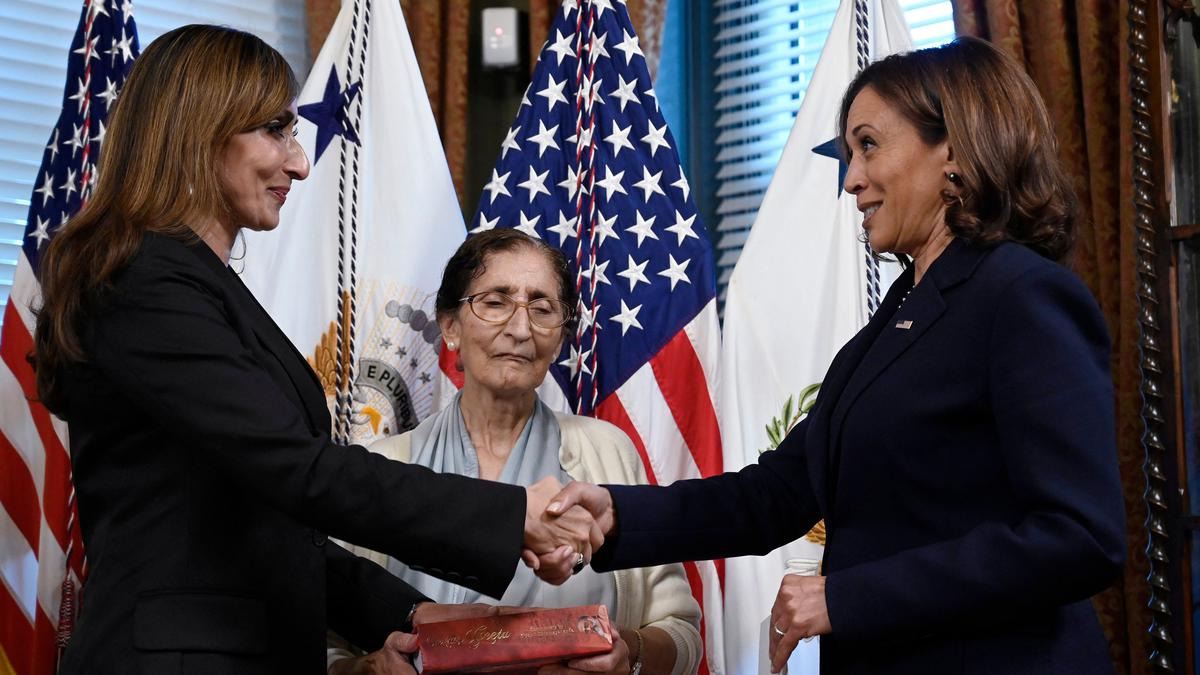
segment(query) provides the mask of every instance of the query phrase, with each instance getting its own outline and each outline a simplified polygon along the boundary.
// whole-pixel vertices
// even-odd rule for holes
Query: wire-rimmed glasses
[[[565,303],[553,298],[544,297],[526,301],[519,301],[504,293],[497,291],[487,291],[460,298],[458,302],[466,302],[474,315],[486,323],[503,324],[510,320],[519,306],[526,309],[530,322],[535,326],[542,329],[553,329],[561,327],[569,321],[572,315],[571,310]]]

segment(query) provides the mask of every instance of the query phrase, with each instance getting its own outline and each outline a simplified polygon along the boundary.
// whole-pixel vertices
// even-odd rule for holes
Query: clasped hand
[[[543,581],[558,585],[570,578],[578,562],[587,563],[595,550],[603,544],[604,534],[589,511],[578,505],[558,505],[562,508],[548,509],[559,496],[563,486],[554,478],[548,477],[527,488],[527,503],[522,558]]]

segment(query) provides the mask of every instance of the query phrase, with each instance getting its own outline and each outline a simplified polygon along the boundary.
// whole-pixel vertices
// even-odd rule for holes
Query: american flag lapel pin
[[[903,320],[905,321],[900,321],[895,324],[895,328],[903,329],[907,330],[912,328],[913,322],[912,320]]]

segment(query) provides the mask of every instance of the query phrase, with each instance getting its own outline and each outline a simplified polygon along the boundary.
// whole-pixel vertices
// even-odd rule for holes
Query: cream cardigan
[[[616,625],[625,628],[656,627],[666,632],[674,641],[678,653],[671,675],[696,673],[703,653],[699,631],[700,609],[693,597],[682,566],[678,564],[614,571],[617,600]],[[592,483],[645,484],[647,479],[639,457],[630,439],[618,428],[602,420],[555,412],[561,433],[560,463],[573,479]],[[394,460],[408,462],[411,457],[411,433],[406,433],[376,441],[369,449]],[[347,546],[353,552],[387,567],[387,556],[361,547]]]

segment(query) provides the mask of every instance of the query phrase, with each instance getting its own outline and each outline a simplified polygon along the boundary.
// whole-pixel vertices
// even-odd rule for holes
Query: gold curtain
[[[645,56],[651,77],[656,76],[666,15],[668,0],[627,0],[627,7],[642,50]],[[529,0],[529,30],[530,64],[535,62],[548,36],[555,14],[559,9],[562,0]],[[609,38],[608,45],[619,41],[619,38]]]
[[[1131,121],[1127,11],[1126,2],[1117,9],[1111,0],[954,0],[954,14],[957,34],[984,37],[1023,62],[1046,102],[1060,142],[1059,153],[1074,181],[1084,214],[1072,266],[1091,289],[1105,315],[1113,342],[1112,366],[1116,395],[1118,455],[1127,515],[1128,561],[1122,579],[1094,599],[1119,674],[1148,674],[1149,625],[1145,517],[1140,383],[1135,267]]]
[[[470,13],[470,0],[399,0],[433,112],[439,130],[456,191],[461,200],[465,194],[467,131],[468,44]],[[341,0],[306,0],[309,51],[315,59],[341,7]]]

